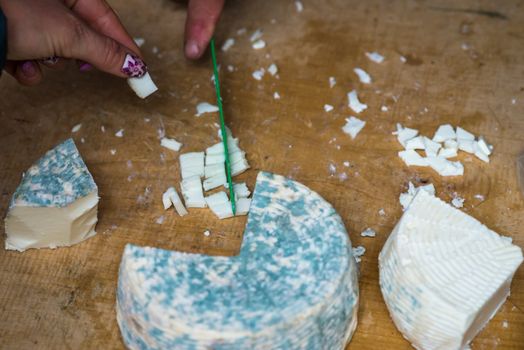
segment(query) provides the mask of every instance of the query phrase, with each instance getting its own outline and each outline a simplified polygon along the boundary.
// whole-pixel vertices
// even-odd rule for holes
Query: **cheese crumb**
[[[336,85],[337,81],[336,83],[336,78],[334,77],[329,77],[329,84],[330,88],[332,88]]]
[[[159,217],[158,217],[155,222],[157,222],[155,223],[161,225],[163,224],[165,219],[164,215],[163,215]]]
[[[273,97],[275,100],[279,100],[281,98],[278,92],[274,92]]]
[[[295,4],[296,10],[299,14],[300,13],[303,11],[304,7],[302,2],[300,1],[295,1]]]
[[[260,68],[260,69],[253,72],[252,75],[254,79],[259,81],[262,80],[263,76],[264,76],[265,72],[264,68]]]
[[[376,236],[376,232],[372,229],[370,228],[366,228],[360,235],[363,237],[374,237]]]
[[[270,65],[267,70],[272,76],[275,76],[278,72],[278,67],[274,63]]]
[[[104,125],[101,126],[101,130],[104,134],[106,130]]]
[[[336,166],[332,163],[330,163],[328,167],[329,172],[331,176],[334,176],[336,172]]]
[[[206,102],[201,102],[203,103],[199,103],[196,107],[197,112],[194,116],[199,117],[203,114],[208,113],[212,113],[217,112],[219,111],[218,106],[214,105],[211,104]]]
[[[454,193],[453,198],[451,202],[452,205],[457,208],[462,208],[464,203],[465,199],[457,195],[457,193]]]
[[[372,53],[367,52],[366,55],[370,60],[376,63],[381,63],[384,61],[384,57],[378,53],[376,52],[370,52]]]
[[[366,122],[363,121],[355,117],[351,116],[350,118],[346,118],[346,123],[343,127],[342,129],[346,134],[350,135],[352,139],[355,139],[358,134],[364,127],[366,123]]]
[[[383,112],[387,112],[388,111],[388,107],[384,105],[381,107],[381,111]]]
[[[484,196],[480,194],[476,194],[475,196],[474,194],[474,198],[475,198],[480,201],[484,201],[485,199],[485,197]]]
[[[357,75],[361,83],[366,84],[370,84],[372,80],[370,76],[367,72],[360,68],[355,68],[354,71]]]
[[[380,216],[385,216],[385,214],[386,214],[384,209],[382,208],[381,208],[378,213]]]
[[[258,40],[262,37],[263,33],[262,33],[261,29],[258,29],[251,35],[250,40],[252,42],[254,42]]]
[[[117,150],[115,149],[111,149],[110,151],[111,155],[115,155],[117,152]]]
[[[266,44],[264,40],[259,39],[252,44],[252,48],[256,50],[259,50],[265,48]]]
[[[343,164],[345,167],[349,167],[350,166],[350,162],[348,161],[344,161]]]
[[[209,232],[211,231],[208,230],[204,231],[204,235],[207,237],[209,237],[211,233]]]
[[[122,138],[124,135],[124,129],[119,129],[121,130],[118,130],[115,134],[116,137]]]
[[[335,108],[332,105],[326,104],[324,105],[324,109],[326,112],[330,112]]]
[[[81,129],[82,125],[83,124],[78,124],[74,126],[71,131],[73,132],[71,133],[75,133],[77,132]]]
[[[361,261],[361,257],[365,254],[366,250],[365,247],[361,246],[357,246],[357,247],[352,248],[353,255],[357,263],[360,263]]]
[[[223,44],[221,48],[221,49],[223,52],[227,52],[235,43],[235,39],[231,38],[228,38]]]
[[[353,90],[347,94],[348,98],[348,105],[351,109],[357,113],[359,113],[365,110],[368,106],[365,104],[361,103],[358,97],[356,90]]]
[[[133,39],[135,43],[139,48],[143,46],[145,43],[145,39],[143,38],[138,37]]]

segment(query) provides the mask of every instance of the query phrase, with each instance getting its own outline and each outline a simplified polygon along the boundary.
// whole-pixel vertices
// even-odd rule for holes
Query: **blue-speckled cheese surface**
[[[5,228],[6,236],[5,245],[6,249],[22,251],[33,248],[54,248],[76,244],[96,235],[95,228],[97,221],[98,189],[93,179],[79,153],[72,139],[69,139],[49,151],[26,171],[19,186],[13,195],[5,221]]]
[[[240,254],[234,257],[214,257],[126,245],[120,268],[117,298],[117,317],[125,345],[131,349],[212,349],[216,350],[237,349],[293,349],[328,350],[344,349],[356,326],[356,313],[358,306],[358,285],[356,267],[347,233],[340,218],[333,208],[318,195],[299,183],[268,173],[259,173]]]
[[[25,174],[10,203],[10,207],[17,206],[44,207],[64,207],[85,196],[92,192],[97,191],[97,187],[93,179],[79,153],[73,140],[69,139],[48,152],[33,165],[28,170]]]

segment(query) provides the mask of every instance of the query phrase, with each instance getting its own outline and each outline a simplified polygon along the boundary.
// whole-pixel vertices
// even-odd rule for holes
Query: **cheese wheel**
[[[357,324],[358,294],[357,267],[351,251],[351,244],[341,219],[332,207],[317,194],[300,184],[280,176],[262,172],[258,176],[240,255],[232,257],[215,257],[127,245],[120,266],[117,299],[117,320],[126,346],[130,349],[221,349],[287,349],[323,349],[330,350],[343,349],[351,338]]]

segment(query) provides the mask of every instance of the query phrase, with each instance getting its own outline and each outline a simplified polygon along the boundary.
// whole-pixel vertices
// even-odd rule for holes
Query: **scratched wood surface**
[[[237,42],[228,52],[219,55],[227,120],[253,168],[241,176],[252,187],[258,170],[266,170],[292,177],[319,192],[342,216],[354,245],[364,245],[367,250],[360,267],[361,296],[358,328],[348,349],[411,349],[391,322],[379,291],[377,254],[402,212],[397,198],[409,183],[435,183],[439,197],[449,201],[455,192],[466,199],[464,210],[524,248],[524,200],[518,189],[515,168],[516,155],[524,149],[524,35],[524,3],[520,1],[366,1],[346,0],[304,1],[304,12],[297,14],[293,1],[229,1],[216,35],[219,43],[232,36]],[[184,60],[181,50],[185,8],[170,1],[120,0],[112,2],[132,34],[146,38],[143,52],[161,91],[144,102],[135,97],[123,81],[98,73],[79,73],[72,67],[62,72],[46,72],[46,81],[37,88],[21,88],[5,75],[0,81],[0,212],[5,216],[9,200],[24,171],[47,150],[67,138],[73,136],[100,189],[98,235],[75,247],[52,250],[33,250],[23,253],[0,251],[0,349],[123,349],[114,309],[118,267],[125,243],[221,255],[232,255],[239,250],[245,218],[218,222],[208,210],[192,210],[184,219],[162,209],[161,192],[180,181],[177,153],[160,147],[158,137],[161,132],[184,143],[182,151],[197,151],[216,142],[216,115],[194,116],[197,102],[214,100],[209,56],[197,64]],[[458,157],[466,164],[464,177],[442,178],[430,170],[405,167],[396,154],[400,147],[391,133],[398,121],[431,136],[438,125],[449,122],[485,136],[496,147],[490,165],[466,155]],[[510,299],[474,341],[473,349],[524,349],[524,267],[516,272]],[[347,107],[346,93],[355,88],[369,108],[358,116],[368,124],[354,141],[341,132],[345,118],[353,113]],[[279,79],[266,75],[260,83],[251,77],[252,71],[276,62],[280,70]],[[257,52],[250,47],[248,36],[259,27],[268,46]],[[374,80],[371,85],[361,85],[352,71],[356,66],[367,70]],[[387,58],[381,65],[366,59],[365,52],[377,50]],[[377,231],[377,238],[363,238],[358,234],[369,226]],[[327,79],[335,76],[338,84],[330,90]],[[323,111],[325,103],[335,106],[331,114]],[[72,135],[71,128],[82,123],[81,129]],[[247,28],[247,34],[236,35],[240,28]],[[273,100],[273,92],[279,92],[281,100]],[[124,138],[113,135],[124,128]],[[485,197],[484,202],[474,197],[477,193]],[[234,66],[233,73],[224,68]]]

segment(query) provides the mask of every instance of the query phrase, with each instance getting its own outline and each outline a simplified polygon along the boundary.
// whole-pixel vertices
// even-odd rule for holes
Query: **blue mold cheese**
[[[280,176],[262,172],[258,176],[240,254],[232,257],[216,257],[127,245],[120,265],[116,307],[118,323],[126,346],[130,349],[211,349],[218,350],[237,349],[268,350],[321,349],[330,350],[343,349],[350,339],[356,327],[359,296],[356,263],[352,255],[351,243],[339,215],[326,201],[303,185]]]
[[[80,242],[96,234],[95,227],[97,221],[98,189],[93,179],[79,153],[72,139],[69,139],[48,152],[27,170],[19,186],[13,195],[5,221],[5,229],[7,236],[5,243],[5,249],[22,251],[32,248],[54,248],[62,246],[69,246]]]
[[[511,238],[500,236],[470,216],[452,207],[426,191],[417,192],[385,244],[379,256],[380,287],[389,312],[398,330],[418,349],[444,350],[467,349],[469,343],[494,315],[509,295],[513,275],[523,260],[522,250],[511,242]]]

